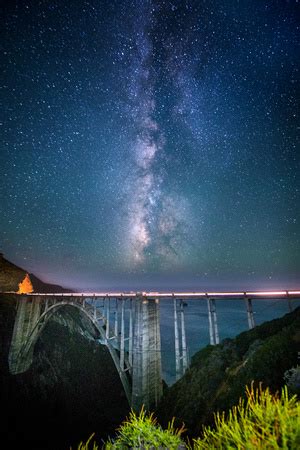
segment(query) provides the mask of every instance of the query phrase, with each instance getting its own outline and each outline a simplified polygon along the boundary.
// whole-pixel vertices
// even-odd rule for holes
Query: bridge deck
[[[63,293],[36,293],[24,294],[22,295],[37,296],[72,297],[101,298],[133,298],[142,296],[148,298],[159,298],[163,299],[174,298],[186,298],[184,299],[193,298],[222,298],[227,299],[238,298],[276,298],[280,297],[284,298],[293,297],[300,297],[300,290],[279,290],[277,291],[258,291],[218,292],[214,291],[210,292],[85,292]]]

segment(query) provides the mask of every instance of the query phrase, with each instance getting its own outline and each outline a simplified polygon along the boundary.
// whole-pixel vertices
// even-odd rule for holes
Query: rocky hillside
[[[227,339],[217,346],[208,346],[194,356],[190,367],[182,379],[167,390],[159,407],[158,414],[161,423],[165,424],[175,415],[178,424],[185,423],[189,435],[194,436],[201,434],[202,424],[211,424],[213,420],[213,414],[218,411],[225,411],[238,402],[239,397],[245,394],[245,385],[249,385],[253,379],[256,383],[262,382],[264,387],[269,386],[274,393],[284,385],[284,372],[299,363],[300,337],[300,307],[293,312],[288,314],[282,318],[267,322],[249,331],[241,333],[234,339]]]
[[[0,256],[0,292],[10,291],[17,292],[19,283],[24,279],[26,275],[26,271],[10,262],[5,259],[1,253]]]
[[[0,252],[0,292],[18,292],[19,285],[25,278],[27,273],[24,269],[17,266],[4,258],[4,257]],[[30,281],[34,292],[73,292],[69,289],[67,289],[57,285],[46,283],[38,278],[33,274],[29,274]]]

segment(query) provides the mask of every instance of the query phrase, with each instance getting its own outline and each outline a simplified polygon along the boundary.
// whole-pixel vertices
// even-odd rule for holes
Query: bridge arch
[[[38,298],[29,299],[27,298],[22,298],[18,308],[11,345],[9,356],[9,365],[11,373],[20,373],[28,370],[32,363],[35,345],[42,331],[50,319],[59,312],[64,309],[74,308],[80,312],[87,320],[94,332],[93,338],[100,336],[102,342],[108,349],[111,357],[117,370],[129,404],[131,403],[131,380],[128,371],[121,370],[119,353],[113,346],[111,341],[106,335],[106,319],[103,315],[95,314],[94,308],[87,304],[79,303],[76,300],[67,302],[62,299],[58,299],[48,307],[44,308]],[[81,327],[84,332],[85,330]]]

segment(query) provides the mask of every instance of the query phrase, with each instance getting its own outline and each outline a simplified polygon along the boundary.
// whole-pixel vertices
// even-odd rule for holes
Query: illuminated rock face
[[[20,294],[32,293],[33,291],[33,287],[29,276],[28,273],[25,276],[25,277],[22,282],[19,283],[19,288],[17,293]]]

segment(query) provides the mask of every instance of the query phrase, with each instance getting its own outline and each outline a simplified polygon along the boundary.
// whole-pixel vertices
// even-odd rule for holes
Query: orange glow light
[[[33,287],[29,276],[27,272],[22,282],[19,283],[19,290],[18,288],[17,294],[23,294],[32,293],[33,291]]]

